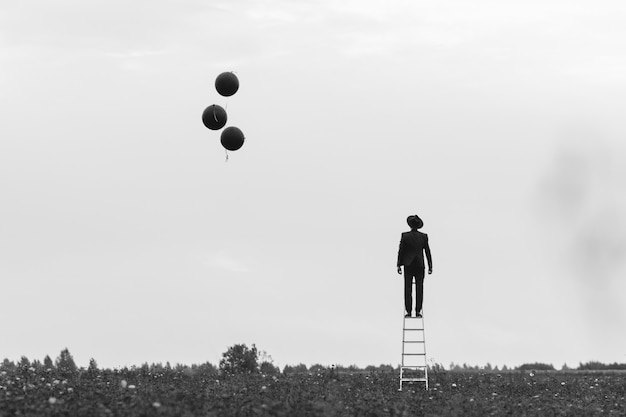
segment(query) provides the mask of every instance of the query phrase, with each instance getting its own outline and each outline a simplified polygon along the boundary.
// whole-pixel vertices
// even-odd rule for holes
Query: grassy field
[[[174,370],[166,368],[157,372],[139,369],[81,371],[63,374],[54,369],[19,367],[13,370],[0,372],[0,417],[17,416],[422,416],[485,416],[489,415],[562,416],[626,415],[626,373],[558,372],[461,372],[431,371],[430,376],[431,390],[425,391],[422,385],[406,386],[402,392],[398,392],[398,374],[377,372],[367,373],[332,373],[328,371],[273,376],[260,374],[224,376],[205,370]]]

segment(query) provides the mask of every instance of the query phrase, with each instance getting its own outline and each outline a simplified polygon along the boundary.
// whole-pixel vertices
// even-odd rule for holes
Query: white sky
[[[109,367],[156,362],[187,363],[218,362],[222,352],[235,343],[255,344],[280,364],[398,364],[401,356],[402,279],[394,272],[398,242],[408,214],[420,214],[431,242],[435,273],[425,280],[425,312],[428,354],[436,363],[511,365],[537,361],[574,366],[590,360],[626,362],[626,218],[626,150],[624,145],[626,94],[626,5],[620,1],[353,1],[307,0],[297,1],[40,1],[2,2],[0,14],[0,357],[40,359],[68,347],[79,365],[86,366],[90,357]],[[213,103],[228,107],[229,122],[246,133],[245,147],[226,158],[217,132],[207,130],[199,120],[203,109]],[[227,99],[217,95],[212,83],[220,72],[233,70],[240,77],[240,92]]]

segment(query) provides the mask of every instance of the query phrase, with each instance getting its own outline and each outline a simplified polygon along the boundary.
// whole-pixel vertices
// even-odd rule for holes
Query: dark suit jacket
[[[415,230],[415,231],[406,232],[402,233],[398,254],[397,266],[405,265],[403,266],[412,265],[413,266],[424,269],[424,260],[423,253],[425,252],[428,263],[429,269],[432,269],[432,259],[428,241],[428,235]]]

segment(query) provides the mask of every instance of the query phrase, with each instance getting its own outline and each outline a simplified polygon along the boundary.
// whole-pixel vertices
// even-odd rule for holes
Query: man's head
[[[423,221],[416,215],[412,215],[407,218],[407,222],[411,229],[419,229],[423,227]]]

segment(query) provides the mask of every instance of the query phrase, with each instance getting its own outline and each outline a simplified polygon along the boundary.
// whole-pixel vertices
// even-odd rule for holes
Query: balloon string
[[[226,159],[225,157],[225,162],[228,162],[229,156],[228,157],[228,152],[225,148]]]

